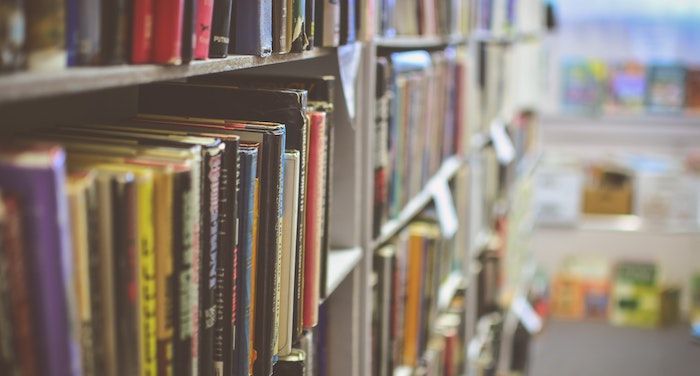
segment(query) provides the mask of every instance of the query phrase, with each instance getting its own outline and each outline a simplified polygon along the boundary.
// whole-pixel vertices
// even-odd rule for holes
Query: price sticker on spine
[[[436,209],[438,220],[441,230],[443,236],[447,238],[453,237],[456,233],[458,229],[458,217],[451,190],[446,180],[441,179],[433,183],[430,187]]]

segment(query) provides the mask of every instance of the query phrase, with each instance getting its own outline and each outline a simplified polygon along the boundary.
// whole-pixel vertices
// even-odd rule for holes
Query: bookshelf
[[[480,107],[479,67],[478,44],[509,46],[540,40],[541,33],[500,33],[496,31],[483,31],[445,36],[379,37],[364,29],[358,33],[358,41],[339,47],[317,47],[309,51],[260,57],[238,55],[175,66],[151,65],[127,65],[71,68],[53,72],[24,72],[0,75],[0,114],[3,118],[0,134],[7,135],[72,122],[86,123],[130,118],[138,113],[138,103],[143,84],[183,80],[204,76],[224,79],[224,74],[249,75],[333,76],[336,81],[332,120],[335,131],[333,156],[332,194],[325,288],[326,293],[321,302],[327,338],[323,351],[325,361],[333,376],[364,376],[373,374],[373,256],[380,247],[389,243],[430,208],[437,208],[441,189],[447,186],[458,221],[458,232],[452,235],[462,258],[440,283],[436,283],[436,305],[438,313],[446,312],[455,298],[466,291],[466,309],[460,317],[465,331],[461,339],[465,360],[468,346],[476,332],[476,294],[480,269],[476,260],[496,234],[483,187],[484,174],[487,169],[481,157],[494,145],[484,120],[495,116]],[[373,236],[374,161],[373,146],[379,136],[375,127],[377,111],[376,94],[378,57],[386,57],[388,51],[424,50],[433,52],[445,49],[454,50],[455,61],[466,62],[465,79],[461,84],[466,96],[452,105],[464,109],[460,150],[453,155],[444,156],[436,171],[393,217],[381,226],[378,236]],[[515,162],[518,170],[533,171],[537,162],[528,158]],[[397,365],[394,375],[411,375],[417,368]],[[359,0],[360,7],[379,6],[376,1]],[[457,1],[475,7],[476,1]],[[425,144],[426,149],[436,146]]]
[[[288,62],[312,59],[328,55],[333,50],[325,48],[316,48],[311,51],[264,57],[250,56],[230,56],[226,58],[191,62],[190,64],[173,66],[155,65],[124,65],[100,67],[76,67],[54,72],[31,72],[0,75],[0,104],[44,97],[59,96],[120,87],[137,85],[160,81],[182,79],[195,76],[213,74]]]

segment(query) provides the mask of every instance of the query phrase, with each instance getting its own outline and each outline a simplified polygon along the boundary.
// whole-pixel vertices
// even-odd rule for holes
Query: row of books
[[[157,63],[162,64],[182,64],[195,59],[222,58],[230,54],[262,56],[309,50],[316,46],[328,47],[354,42],[359,28],[359,0],[261,0],[257,1],[223,0],[8,0],[0,10],[0,72],[25,69],[34,70],[51,70],[71,66]]]
[[[562,96],[564,111],[587,114],[596,114],[601,112],[616,113],[639,113],[644,111],[661,114],[678,114],[687,111],[693,113],[700,111],[700,69],[673,64],[647,65],[635,62],[607,63],[600,60],[571,60],[563,62],[563,91]]]
[[[396,52],[378,58],[377,69],[376,114],[375,164],[374,233],[375,237],[379,234],[381,227],[388,219],[396,217],[409,200],[417,194],[438,170],[445,159],[462,151],[461,141],[465,127],[464,84],[466,77],[466,66],[454,48],[430,52],[420,50],[416,51]]]
[[[140,87],[138,117],[126,120],[85,124],[63,124],[18,135],[11,145],[0,147],[0,191],[2,195],[0,262],[0,371],[4,375],[74,375],[83,374],[128,375],[245,375],[266,376],[299,366],[303,347],[309,348],[308,332],[317,325],[325,277],[329,223],[333,77],[308,78],[230,75],[217,77],[214,86],[206,76],[194,82],[162,83]]]
[[[392,375],[395,368],[405,366],[415,369],[426,365],[425,358],[434,345],[434,336],[449,326],[449,335],[442,333],[455,341],[461,341],[463,337],[462,318],[464,299],[459,294],[448,308],[455,315],[448,318],[443,318],[444,313],[438,310],[438,295],[440,287],[454,269],[455,254],[464,251],[450,239],[442,238],[438,224],[431,219],[419,219],[408,225],[394,240],[378,249],[374,256],[374,275],[373,338],[373,375]],[[427,374],[452,375],[461,374],[462,356],[459,350],[452,348],[449,356],[452,361],[447,363],[448,372]],[[452,324],[443,326],[445,320]]]
[[[378,34],[385,37],[404,36],[436,36],[467,35],[471,24],[472,0],[406,0],[402,1],[386,0],[381,0],[377,2],[378,9],[377,26]]]

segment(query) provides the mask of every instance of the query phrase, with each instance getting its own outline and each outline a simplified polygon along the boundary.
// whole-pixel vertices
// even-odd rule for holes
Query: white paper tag
[[[356,109],[355,92],[356,79],[358,73],[361,55],[361,46],[360,42],[355,42],[355,43],[339,46],[337,50],[338,52],[338,59],[340,78],[348,113],[351,119],[355,118]]]
[[[499,120],[494,120],[490,126],[490,134],[495,151],[497,159],[501,165],[508,165],[515,159],[515,149],[511,140],[506,132],[504,123]]]
[[[442,234],[446,238],[450,238],[454,236],[459,228],[458,217],[453,198],[452,193],[446,180],[436,180],[430,187],[432,196],[435,203],[436,211]]]
[[[539,316],[534,310],[527,299],[522,296],[518,296],[514,301],[512,306],[512,310],[516,315],[522,323],[526,330],[531,334],[535,334],[542,330],[542,320]]]

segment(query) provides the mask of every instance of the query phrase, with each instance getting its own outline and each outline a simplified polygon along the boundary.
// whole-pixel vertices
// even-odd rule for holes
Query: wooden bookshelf
[[[300,53],[293,53],[264,57],[236,55],[221,59],[213,59],[202,61],[194,61],[186,65],[169,66],[157,65],[126,65],[95,67],[79,67],[51,72],[24,72],[0,76],[0,104],[15,101],[72,94],[97,90],[143,84],[160,81],[181,79],[194,76],[218,73],[268,65],[316,58],[329,55],[336,50],[325,48],[316,48],[311,51]]]

